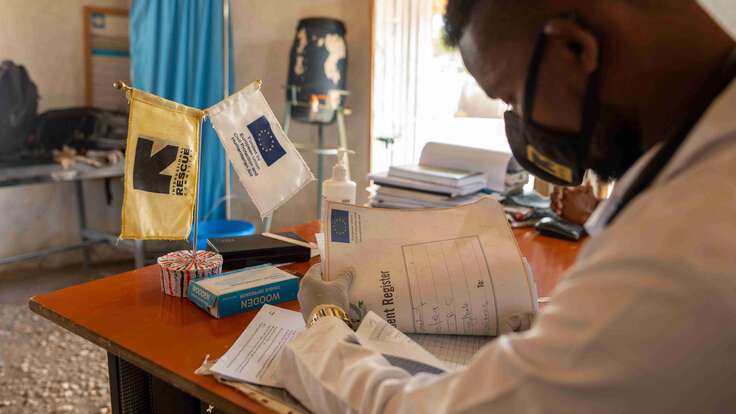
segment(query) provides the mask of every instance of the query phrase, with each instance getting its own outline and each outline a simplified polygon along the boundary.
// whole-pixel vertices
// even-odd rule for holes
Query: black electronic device
[[[207,249],[219,253],[223,258],[223,271],[233,270],[268,263],[276,265],[285,263],[309,261],[311,249],[306,247],[297,245],[258,234],[249,236],[217,238],[211,238],[207,240]],[[285,232],[276,234],[303,242],[304,240],[295,233]]]
[[[586,233],[584,227],[579,225],[555,218],[550,217],[546,217],[539,220],[535,226],[536,230],[543,235],[567,240],[576,241],[580,240]]]

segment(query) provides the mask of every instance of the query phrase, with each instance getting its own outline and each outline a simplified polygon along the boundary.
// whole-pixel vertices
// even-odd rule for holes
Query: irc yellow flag
[[[175,240],[186,239],[189,235],[198,182],[200,131],[203,111],[185,106],[136,89],[129,89],[130,108],[125,166],[121,239],[154,239]]]

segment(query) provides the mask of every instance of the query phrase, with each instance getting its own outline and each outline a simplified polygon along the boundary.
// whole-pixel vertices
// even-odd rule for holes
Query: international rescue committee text
[[[394,287],[391,280],[391,275],[389,271],[380,271],[380,276],[379,280],[383,293],[383,298],[382,303],[384,315],[384,319],[390,324],[395,327],[397,327],[396,318],[396,310],[394,304]]]

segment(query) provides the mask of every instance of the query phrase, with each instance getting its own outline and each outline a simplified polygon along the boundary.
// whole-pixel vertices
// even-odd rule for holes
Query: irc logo
[[[142,191],[177,196],[187,196],[188,183],[193,162],[193,155],[191,149],[182,147],[150,137],[139,136],[136,146],[133,170],[133,189]]]

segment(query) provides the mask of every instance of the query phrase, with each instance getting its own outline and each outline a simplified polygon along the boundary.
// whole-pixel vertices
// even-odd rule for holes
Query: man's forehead
[[[532,42],[515,41],[507,37],[501,36],[497,37],[489,36],[487,30],[479,29],[472,23],[463,34],[459,43],[460,52],[469,71],[477,76],[481,73],[499,75],[505,72],[517,72],[523,75],[533,46]]]

